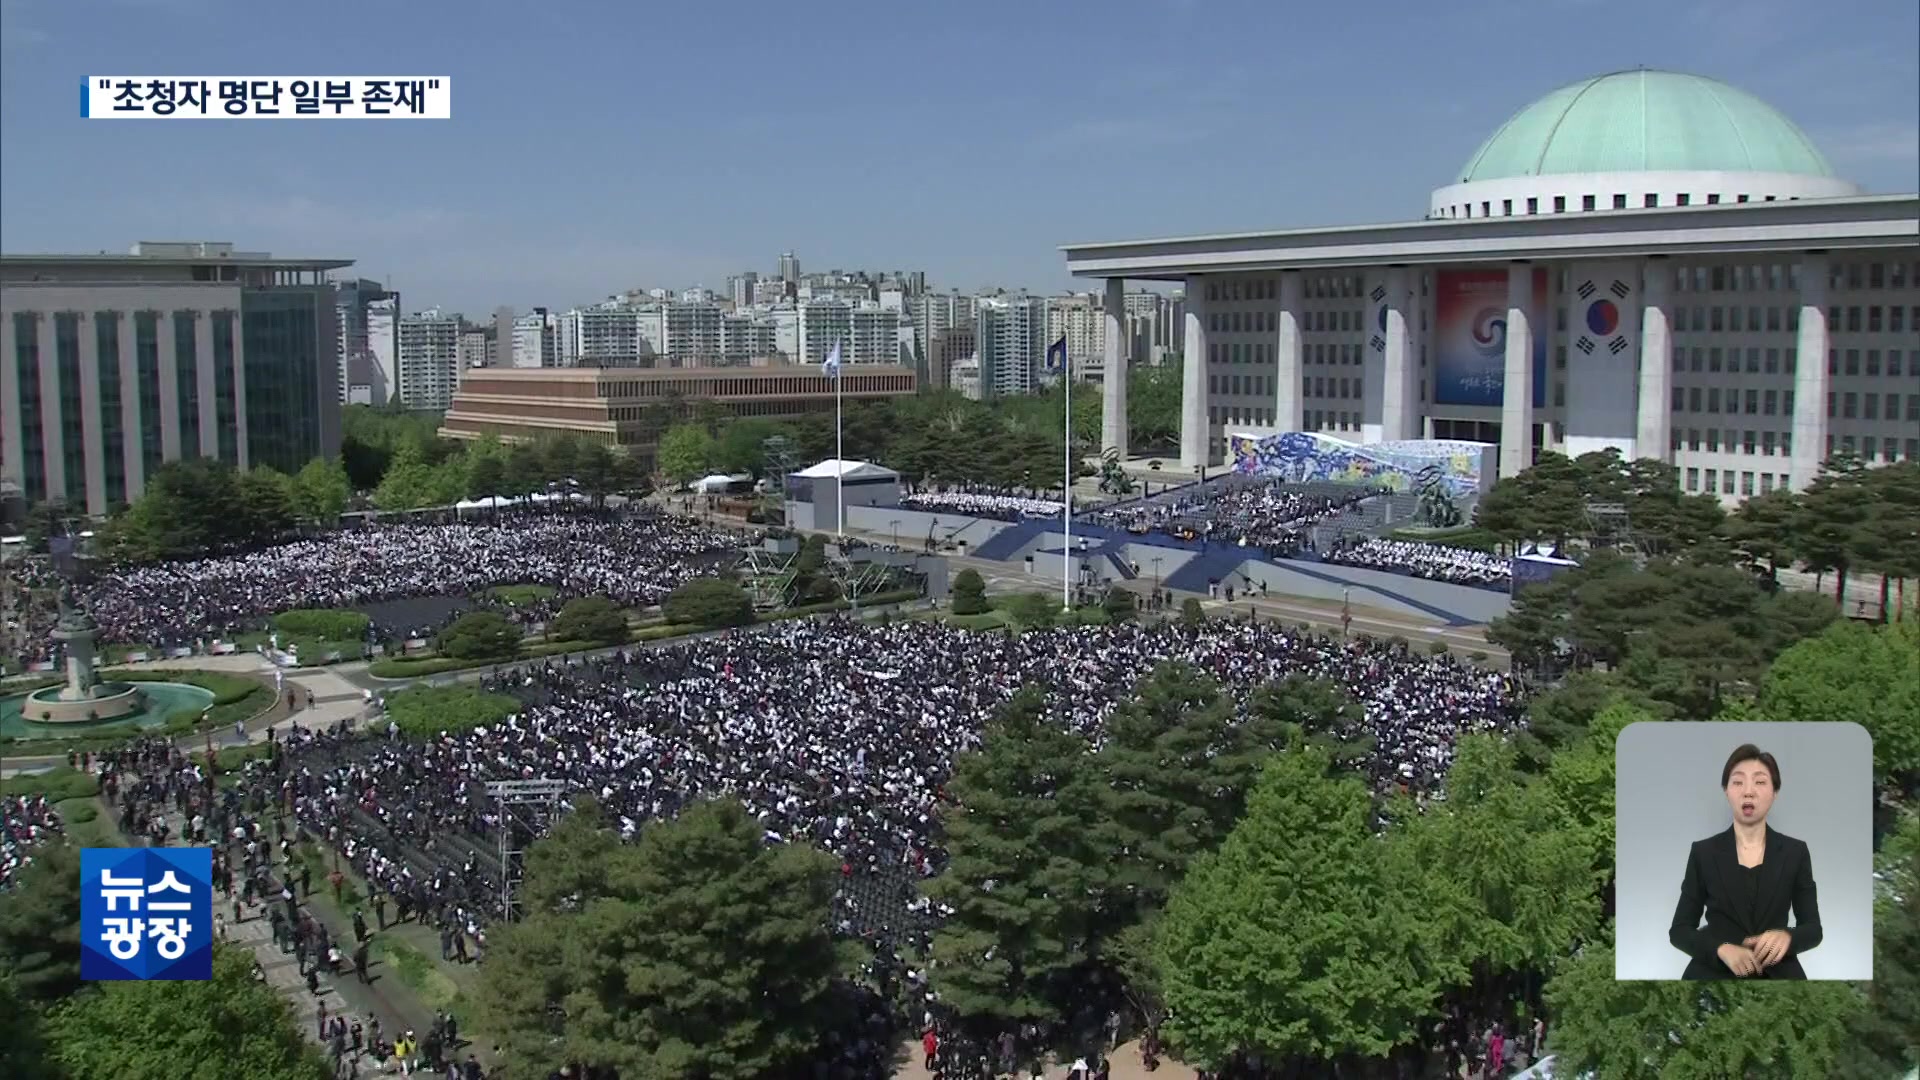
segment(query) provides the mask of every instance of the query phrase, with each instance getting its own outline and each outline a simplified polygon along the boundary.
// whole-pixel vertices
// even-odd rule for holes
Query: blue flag
[[[1047,351],[1045,361],[1045,370],[1050,373],[1064,373],[1067,367],[1068,359],[1066,338],[1063,336],[1050,346]]]
[[[836,340],[834,345],[821,365],[822,374],[830,378],[835,378],[839,376],[842,363],[840,342]]]

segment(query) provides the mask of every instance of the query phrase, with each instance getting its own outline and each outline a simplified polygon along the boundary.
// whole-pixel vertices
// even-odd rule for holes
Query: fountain
[[[49,724],[95,723],[118,719],[143,711],[146,698],[139,686],[126,682],[100,682],[95,667],[95,640],[99,629],[92,617],[76,605],[70,585],[62,584],[58,593],[59,616],[51,637],[62,644],[66,655],[66,685],[46,688],[27,695],[19,709],[24,720]]]

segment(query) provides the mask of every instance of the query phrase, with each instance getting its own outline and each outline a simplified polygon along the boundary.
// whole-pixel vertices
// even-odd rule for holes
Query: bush
[[[1204,625],[1207,621],[1205,609],[1197,597],[1188,597],[1182,602],[1180,610],[1180,620],[1182,624],[1195,627]]]
[[[402,733],[415,738],[431,739],[443,732],[463,732],[482,725],[493,726],[520,711],[520,703],[510,696],[484,692],[468,686],[413,687],[391,695],[386,702],[386,714]]]
[[[1435,639],[1429,643],[1427,650],[1430,655],[1437,657],[1447,655],[1450,651],[1448,645],[1442,640]]]
[[[465,613],[438,634],[436,649],[443,657],[458,660],[509,660],[517,654],[521,641],[521,631],[503,615],[488,610]]]
[[[21,774],[0,781],[0,795],[12,796],[44,794],[52,801],[93,797],[99,793],[98,777],[64,765],[39,774]]]
[[[1053,625],[1060,610],[1060,602],[1054,597],[1045,593],[1025,592],[1008,598],[1000,605],[1000,609],[1017,622],[1029,628],[1044,628]]]
[[[984,580],[977,571],[967,568],[956,575],[951,586],[951,610],[954,615],[977,615],[989,611]]]
[[[1102,607],[1111,623],[1123,622],[1133,618],[1136,606],[1133,593],[1115,584],[1109,587],[1103,599]]]
[[[328,609],[294,609],[276,615],[270,620],[272,627],[283,635],[322,639],[338,642],[350,642],[364,639],[370,627],[370,617],[357,611]]]
[[[1475,651],[1469,654],[1469,660],[1475,664],[1485,665],[1489,659],[1489,655],[1483,651]]]
[[[718,578],[708,577],[688,581],[672,592],[662,606],[668,622],[709,628],[736,627],[750,624],[755,620],[751,598],[735,583]]]
[[[625,613],[607,597],[591,596],[569,600],[548,626],[548,631],[554,638],[610,645],[621,644],[628,640],[629,628]]]
[[[99,817],[99,806],[90,800],[70,803],[61,809],[63,821],[69,827],[91,823]]]

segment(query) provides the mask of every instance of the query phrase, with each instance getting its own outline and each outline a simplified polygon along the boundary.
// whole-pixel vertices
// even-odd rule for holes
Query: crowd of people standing
[[[1321,554],[1324,561],[1353,566],[1387,570],[1408,575],[1457,584],[1504,588],[1511,582],[1511,563],[1508,558],[1489,552],[1434,543],[1356,536]]]

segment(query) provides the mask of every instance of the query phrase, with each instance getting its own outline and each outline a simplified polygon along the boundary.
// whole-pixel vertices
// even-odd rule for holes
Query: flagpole
[[[846,508],[844,494],[845,463],[843,445],[842,418],[842,377],[841,366],[843,362],[839,355],[839,342],[835,343],[834,350],[833,378],[835,387],[835,411],[837,534],[840,539],[845,539]]]
[[[1063,558],[1063,611],[1070,611],[1072,607],[1073,565],[1073,546],[1071,524],[1072,506],[1071,487],[1073,480],[1073,454],[1071,446],[1071,359],[1063,352],[1061,367],[1064,391],[1064,442],[1063,513],[1065,536],[1065,544]]]

